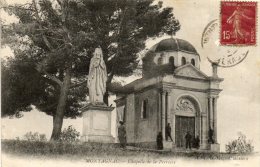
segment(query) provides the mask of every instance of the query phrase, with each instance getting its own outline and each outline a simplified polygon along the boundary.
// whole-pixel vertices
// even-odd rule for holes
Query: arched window
[[[174,57],[170,57],[169,60],[169,64],[173,65],[174,67]]]
[[[186,58],[184,57],[182,57],[181,62],[182,65],[185,65],[186,63]]]
[[[164,58],[160,57],[158,59],[158,65],[162,65],[163,63],[163,59]]]
[[[142,119],[146,119],[147,117],[148,101],[147,99],[145,100],[143,100],[141,108],[141,117]]]
[[[193,59],[191,59],[191,63],[194,67],[195,65],[195,60]]]

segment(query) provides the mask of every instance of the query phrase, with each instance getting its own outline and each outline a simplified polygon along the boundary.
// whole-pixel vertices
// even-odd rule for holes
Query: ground
[[[22,141],[12,140],[2,140],[2,167],[29,166],[47,166],[49,167],[56,166],[73,164],[73,166],[82,166],[93,164],[112,164],[116,165],[123,164],[141,165],[143,164],[164,165],[177,166],[184,163],[197,163],[199,164],[203,162],[203,164],[212,162],[217,163],[232,163],[237,162],[246,164],[250,162],[250,166],[255,166],[251,163],[256,160],[255,164],[259,164],[259,154],[243,155],[235,154],[219,153],[199,152],[195,150],[189,151],[181,151],[177,152],[165,151],[150,150],[135,148],[130,146],[125,149],[120,148],[118,144],[82,143],[75,144],[65,143],[43,142]]]

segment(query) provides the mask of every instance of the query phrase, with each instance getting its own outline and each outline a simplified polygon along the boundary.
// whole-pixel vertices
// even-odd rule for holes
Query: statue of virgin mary
[[[96,48],[90,62],[89,72],[88,79],[88,83],[87,83],[89,91],[89,99],[91,104],[104,104],[103,98],[106,91],[107,73],[106,67],[105,63],[103,59],[103,54],[101,48]]]

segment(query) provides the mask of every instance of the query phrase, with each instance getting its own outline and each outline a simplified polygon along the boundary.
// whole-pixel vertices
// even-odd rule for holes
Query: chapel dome
[[[175,51],[179,52],[180,51],[192,54],[199,55],[193,45],[192,45],[187,41],[182,39],[174,38],[169,38],[161,41],[153,48],[155,52],[173,51]]]
[[[163,75],[167,73],[170,74],[174,73],[174,69],[178,67],[182,66],[186,64],[190,64],[199,69],[200,57],[194,46],[187,41],[182,39],[174,38],[170,38],[162,40],[160,42],[151,47],[142,59],[143,63],[143,74],[144,76],[148,76]]]

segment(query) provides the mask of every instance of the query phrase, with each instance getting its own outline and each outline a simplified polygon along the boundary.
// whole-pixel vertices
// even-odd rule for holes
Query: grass
[[[162,152],[149,150],[139,149],[132,149],[134,150],[124,149],[126,150],[120,148],[119,144],[91,143],[79,143],[73,144],[69,143],[53,142],[28,141],[16,140],[2,140],[2,152],[8,154],[23,156],[41,157],[48,158],[62,158],[77,159],[96,158],[94,157],[103,158],[115,158],[124,159],[128,158],[141,159],[147,159],[145,160],[154,159],[159,159],[164,158],[168,159],[177,158],[199,159],[222,160],[227,160],[238,157],[246,158],[248,155],[220,153],[194,152],[176,152],[164,151]]]

